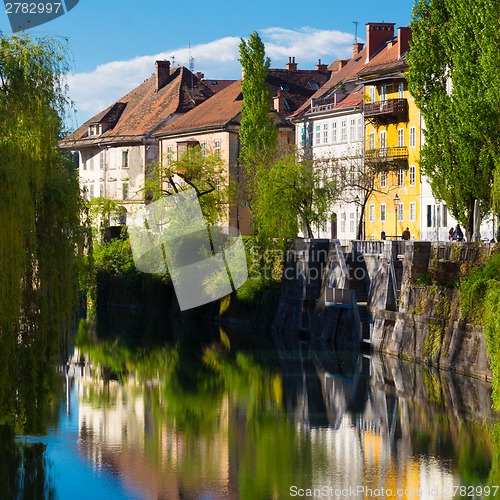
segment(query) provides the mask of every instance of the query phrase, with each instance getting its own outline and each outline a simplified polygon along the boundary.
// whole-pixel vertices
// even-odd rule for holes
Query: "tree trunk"
[[[364,238],[363,224],[364,226],[364,215],[366,204],[366,202],[361,205],[360,215],[359,216],[357,232],[356,239],[360,240]]]

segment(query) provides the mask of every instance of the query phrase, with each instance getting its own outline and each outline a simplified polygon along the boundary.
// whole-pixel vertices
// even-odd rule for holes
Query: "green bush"
[[[485,336],[492,374],[493,390],[493,404],[496,409],[500,409],[500,253],[495,253],[484,266],[473,268],[469,276],[461,285],[461,311],[470,321],[474,321],[482,325]]]
[[[94,260],[96,270],[105,272],[112,275],[117,275],[126,274],[135,268],[129,239],[113,239],[109,242],[96,245],[94,249]]]

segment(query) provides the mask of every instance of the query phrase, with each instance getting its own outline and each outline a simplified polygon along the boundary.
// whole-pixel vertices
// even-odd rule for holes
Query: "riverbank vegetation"
[[[79,189],[78,174],[71,159],[57,149],[57,143],[63,132],[63,119],[68,105],[64,77],[68,69],[65,46],[51,38],[35,39],[25,36],[0,37],[0,219],[0,362],[0,406],[1,410],[0,423],[16,424],[18,432],[42,432],[44,424],[37,415],[44,414],[44,407],[52,404],[49,367],[67,355],[66,336],[74,325],[79,301],[79,291],[84,284],[84,252],[89,235],[81,217],[83,205]]]
[[[495,253],[485,265],[473,268],[468,276],[461,285],[461,312],[469,321],[481,325],[486,339],[493,380],[493,402],[496,409],[500,411],[500,253]]]

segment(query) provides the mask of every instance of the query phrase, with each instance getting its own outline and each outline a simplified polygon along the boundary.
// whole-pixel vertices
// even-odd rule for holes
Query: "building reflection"
[[[203,358],[213,369],[213,381],[204,371],[203,390],[187,392],[171,388],[177,384],[161,377],[145,381],[130,367],[129,374],[119,382],[102,376],[106,370],[87,359],[85,370],[74,370],[73,389],[79,400],[79,443],[81,451],[100,470],[115,474],[140,498],[229,498],[289,498],[291,486],[307,489],[330,487],[337,491],[361,488],[359,498],[370,498],[370,492],[392,491],[395,498],[429,498],[431,490],[441,492],[439,498],[447,498],[445,491],[453,485],[466,484],[473,476],[479,485],[487,482],[495,446],[491,439],[491,426],[495,419],[491,409],[490,387],[487,383],[437,371],[397,359],[359,353],[340,353],[299,342],[288,345],[278,342],[278,355],[273,369],[251,364],[250,359],[233,356],[230,361],[218,357],[217,349]],[[464,462],[460,457],[465,453],[471,459]]]

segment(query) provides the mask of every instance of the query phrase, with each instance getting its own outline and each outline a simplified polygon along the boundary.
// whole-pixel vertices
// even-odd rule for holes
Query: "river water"
[[[44,436],[17,436],[11,443],[5,438],[1,460],[19,471],[1,498],[36,498],[30,491],[45,491],[39,498],[85,499],[235,499],[264,500],[296,498],[397,498],[430,499],[494,497],[500,481],[500,418],[491,409],[491,386],[486,382],[436,370],[393,357],[355,352],[338,352],[326,346],[293,339],[275,338],[275,344],[243,341],[239,335],[219,329],[205,338],[199,330],[191,334],[149,345],[109,335],[98,341],[82,334],[66,376],[61,372],[56,382],[52,411]]]

